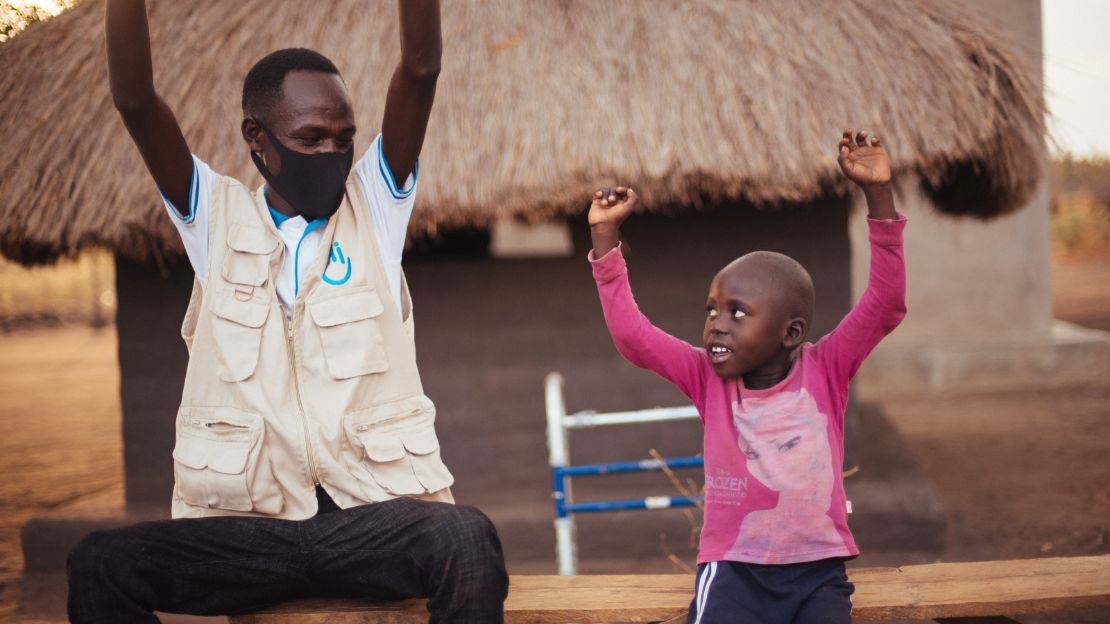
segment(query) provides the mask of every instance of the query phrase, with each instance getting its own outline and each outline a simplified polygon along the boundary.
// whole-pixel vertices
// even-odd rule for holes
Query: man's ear
[[[792,349],[800,345],[805,339],[808,329],[808,323],[805,318],[797,317],[789,320],[783,338],[783,346]]]
[[[244,117],[241,124],[241,132],[243,137],[249,148],[253,152],[260,153],[264,152],[262,141],[263,132],[260,126],[253,117]]]

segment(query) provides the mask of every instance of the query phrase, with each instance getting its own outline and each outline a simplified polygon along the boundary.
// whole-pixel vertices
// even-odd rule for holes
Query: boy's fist
[[[591,227],[602,225],[616,227],[620,225],[636,207],[637,201],[637,195],[633,189],[621,186],[610,189],[605,189],[595,192],[588,214],[588,222]]]
[[[889,183],[891,179],[891,172],[888,158],[878,136],[868,136],[868,131],[861,131],[853,137],[854,131],[850,128],[845,130],[839,143],[839,153],[838,162],[845,175],[851,180],[861,186],[881,185]]]

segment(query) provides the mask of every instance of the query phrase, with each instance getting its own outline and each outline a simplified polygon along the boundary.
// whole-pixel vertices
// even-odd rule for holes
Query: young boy
[[[625,262],[619,248],[619,226],[637,206],[634,190],[622,187],[596,193],[588,214],[593,246],[590,258],[608,328],[620,353],[633,364],[653,371],[676,385],[695,403],[704,424],[705,508],[695,595],[688,617],[691,624],[746,622],[781,623],[850,622],[852,584],[847,581],[844,561],[859,554],[847,524],[846,501],[842,483],[843,421],[850,381],[865,357],[905,317],[905,277],[902,247],[903,217],[896,213],[890,185],[890,166],[879,138],[848,129],[840,141],[839,164],[845,175],[862,188],[868,205],[872,262],[869,282],[862,298],[836,329],[815,344],[803,342],[814,313],[814,289],[809,275],[796,261],[778,253],[752,252],[725,266],[710,283],[702,348],[694,347],[653,326],[640,312],[631,294]]]
[[[237,180],[216,174],[191,152],[171,110],[154,89],[144,1],[108,0],[106,15],[109,75],[114,102],[164,198],[197,277],[183,328],[190,356],[176,428],[172,519],[90,534],[69,557],[69,615],[77,623],[150,623],[156,611],[209,615],[237,613],[296,598],[326,596],[379,600],[426,596],[432,623],[500,623],[508,584],[498,537],[489,520],[474,508],[452,505],[452,476],[442,462],[434,428],[435,408],[423,391],[416,363],[410,306],[400,264],[416,183],[417,163],[434,98],[441,54],[440,18],[437,0],[399,1],[401,60],[390,81],[381,132],[364,156],[354,160],[354,110],[345,84],[331,61],[310,49],[285,49],[266,56],[252,67],[243,84],[242,146],[267,182],[254,194]]]

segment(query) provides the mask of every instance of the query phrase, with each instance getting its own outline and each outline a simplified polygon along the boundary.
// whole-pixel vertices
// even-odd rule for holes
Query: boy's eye
[[[717,310],[713,308],[709,307],[708,309],[707,307],[707,315],[709,319],[713,319],[717,318],[718,314]]]
[[[741,310],[737,309],[733,311],[733,316],[735,319],[739,319],[746,316],[746,314]]]

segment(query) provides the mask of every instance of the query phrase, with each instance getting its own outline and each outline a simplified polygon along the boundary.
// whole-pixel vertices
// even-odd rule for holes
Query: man
[[[244,79],[242,135],[266,184],[253,194],[236,180],[218,175],[191,152],[171,110],[154,90],[145,3],[141,0],[108,0],[106,18],[109,74],[113,99],[180,233],[197,278],[182,331],[191,352],[176,430],[172,519],[92,534],[70,555],[69,611],[72,622],[157,623],[154,611],[209,615],[243,612],[297,597],[328,596],[380,600],[427,595],[432,623],[500,622],[507,584],[500,544],[491,523],[476,509],[451,504],[451,475],[441,461],[434,426],[435,408],[423,392],[416,365],[410,302],[399,264],[419,170],[418,160],[434,98],[442,47],[437,0],[399,1],[402,57],[389,86],[381,133],[356,164],[353,152],[354,116],[347,88],[334,65],[320,54],[304,49],[278,50],[259,61]]]

